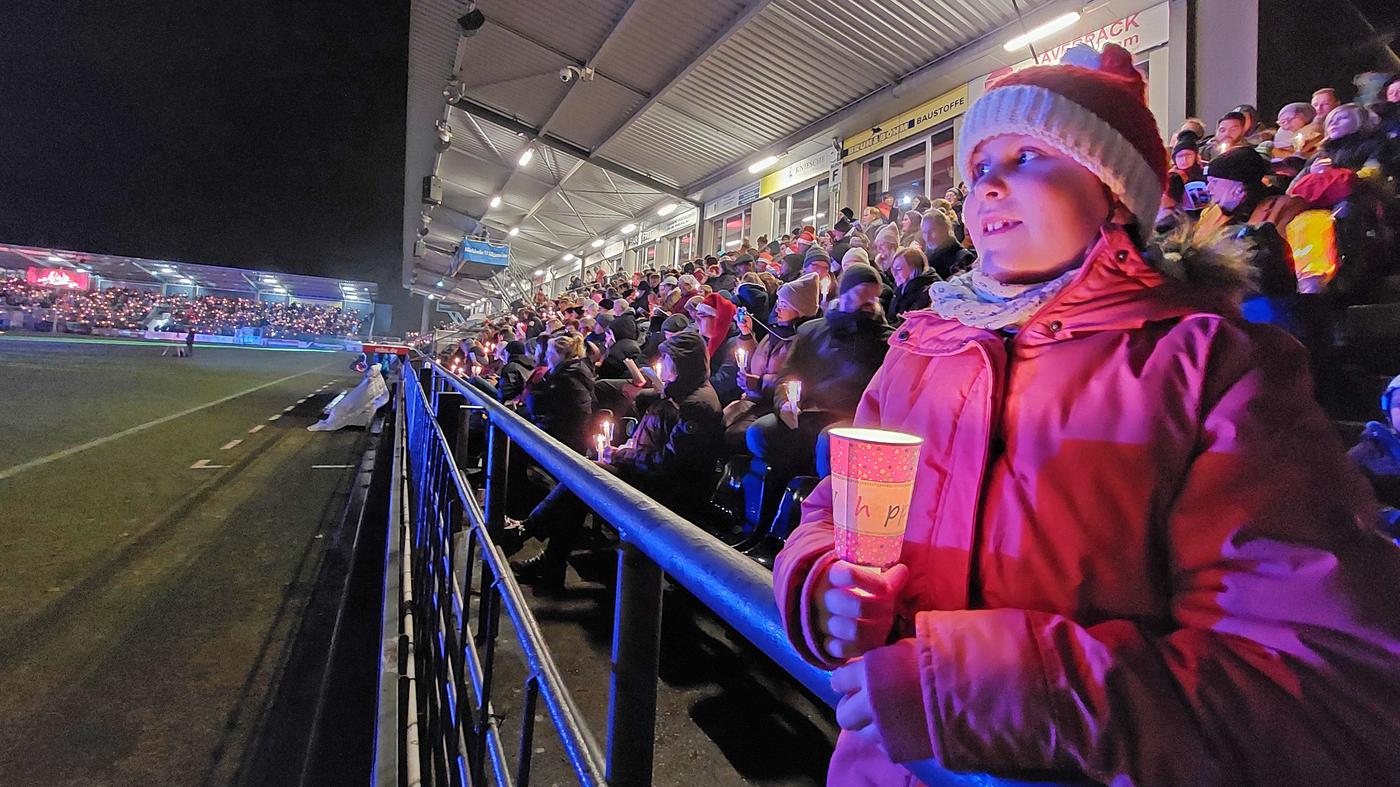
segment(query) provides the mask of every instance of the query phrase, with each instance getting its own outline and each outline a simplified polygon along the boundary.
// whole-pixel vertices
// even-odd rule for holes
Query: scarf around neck
[[[929,289],[932,310],[941,317],[955,320],[967,326],[992,330],[999,330],[1010,327],[1019,328],[1073,279],[1081,266],[1076,267],[1047,282],[1028,284],[1008,284],[1000,282],[983,273],[978,263],[971,269],[942,282],[935,282]]]

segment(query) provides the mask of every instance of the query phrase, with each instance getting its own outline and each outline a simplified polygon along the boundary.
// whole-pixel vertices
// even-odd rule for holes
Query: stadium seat
[[[748,454],[729,459],[723,464],[716,489],[712,495],[703,527],[729,543],[742,539],[745,529],[743,478],[748,470],[750,462]]]
[[[821,480],[813,476],[798,476],[789,481],[779,501],[776,513],[765,534],[752,546],[744,550],[747,555],[762,565],[771,569],[776,555],[781,549],[786,539],[800,522],[802,504]]]

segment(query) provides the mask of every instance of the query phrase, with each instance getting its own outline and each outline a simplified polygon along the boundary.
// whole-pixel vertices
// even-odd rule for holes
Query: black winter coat
[[[536,426],[580,453],[588,451],[589,430],[594,406],[594,375],[587,361],[580,358],[566,361],[549,371],[537,382],[528,387],[525,394],[525,404],[528,417]]]
[[[929,267],[943,280],[949,279],[955,274],[971,268],[975,260],[976,256],[973,252],[958,244],[947,244],[941,248],[928,254]]]
[[[722,406],[740,398],[744,394],[737,382],[738,363],[734,352],[739,345],[737,329],[732,329],[714,356],[709,359],[710,369],[709,381]]]
[[[883,362],[891,329],[882,316],[866,312],[845,312],[832,310],[823,317],[803,324],[799,329],[792,349],[787,359],[788,376],[803,382],[801,404],[802,410],[820,410],[851,418],[868,383]]]
[[[930,305],[929,287],[934,283],[942,280],[938,274],[932,269],[925,269],[922,273],[912,278],[896,290],[889,314],[890,321],[902,320],[905,313],[916,310],[926,308]]]
[[[712,387],[702,378],[699,382],[678,380],[668,385],[663,395],[651,404],[643,415],[634,437],[634,447],[617,449],[611,462],[626,476],[643,481],[649,492],[669,500],[683,500],[697,491],[712,492],[715,465],[723,449],[723,430],[720,403]]]
[[[499,401],[506,402],[514,400],[524,392],[526,382],[534,368],[534,360],[523,354],[510,355],[500,372],[497,385],[497,397]]]
[[[631,375],[624,362],[629,358],[640,366],[644,364],[642,348],[638,340],[638,331],[635,319],[630,313],[616,319],[610,328],[614,335],[615,342],[608,350],[597,374],[600,379],[630,379]]]

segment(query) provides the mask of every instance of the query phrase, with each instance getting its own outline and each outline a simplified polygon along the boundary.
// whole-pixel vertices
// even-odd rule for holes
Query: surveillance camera
[[[574,77],[574,73],[571,67],[560,68],[559,75],[560,82],[566,83],[571,82]]]

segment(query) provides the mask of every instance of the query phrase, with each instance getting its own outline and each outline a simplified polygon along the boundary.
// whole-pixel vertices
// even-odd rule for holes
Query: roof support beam
[[[454,105],[463,111],[526,136],[542,144],[581,159],[600,168],[629,179],[652,190],[667,194],[688,203],[699,205],[681,189],[594,154],[578,145],[550,134],[541,134],[539,129],[479,103],[469,98],[463,98]]]

